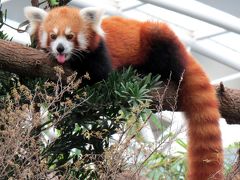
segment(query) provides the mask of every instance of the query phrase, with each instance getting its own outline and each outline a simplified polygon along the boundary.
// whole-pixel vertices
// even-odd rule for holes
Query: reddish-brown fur
[[[79,15],[79,10],[75,8],[72,8],[70,14],[68,8],[64,8],[58,9],[60,8],[55,8],[53,12],[52,10],[51,13],[49,13],[45,21],[44,25],[44,29],[47,33],[48,31],[48,38],[47,45],[49,46],[51,41],[50,38],[50,33],[53,33],[53,28],[57,28],[59,30],[57,34],[58,36],[61,35],[65,36],[65,32],[66,27],[71,27],[72,32],[75,34],[76,34],[82,29],[84,24],[82,20],[82,19],[79,18],[78,13]],[[78,45],[78,44],[75,36],[73,39],[74,42],[77,47]],[[66,18],[62,18],[60,21],[59,18],[61,16]]]
[[[211,85],[208,78],[200,66],[192,56],[188,54],[183,45],[168,27],[162,23],[155,23],[147,22],[143,23],[133,20],[129,20],[118,17],[113,17],[103,20],[102,26],[106,34],[106,41],[112,60],[113,68],[117,69],[125,65],[132,64],[140,64],[146,55],[148,50],[149,46],[144,40],[153,39],[157,39],[157,37],[148,37],[150,33],[144,33],[153,27],[158,26],[161,32],[161,38],[169,39],[179,47],[180,54],[183,59],[185,69],[181,89],[180,99],[183,111],[184,111],[188,121],[188,134],[189,138],[188,149],[188,179],[192,180],[223,179],[223,153],[221,139],[221,134],[218,123],[220,116],[218,108],[218,102],[216,96],[215,91]]]
[[[186,116],[188,124],[188,134],[189,138],[188,149],[188,179],[191,180],[223,179],[223,153],[221,141],[221,134],[218,123],[220,116],[218,108],[218,103],[214,89],[209,82],[208,78],[200,66],[192,56],[187,52],[185,48],[175,35],[166,24],[161,23],[143,22],[145,23],[119,17],[112,17],[103,20],[102,25],[105,35],[106,44],[109,51],[112,62],[113,69],[117,69],[127,65],[136,65],[143,64],[146,58],[149,54],[152,43],[161,41],[173,43],[175,48],[177,46],[177,57],[181,59],[181,64],[184,68],[183,80],[181,85],[180,98],[181,106]],[[52,11],[47,20],[46,27],[50,26],[47,32],[51,32],[54,24],[63,30],[68,26],[71,25],[73,32],[77,33],[81,31],[88,34],[87,36],[93,40],[90,43],[90,49],[94,49],[97,45],[100,37],[93,32],[78,16],[79,14],[78,9],[74,9],[65,7],[63,8]],[[59,19],[59,14],[68,18]]]
[[[65,36],[65,32],[64,32],[67,27],[71,27],[71,31],[74,36],[75,37],[71,40],[74,42],[75,48],[79,48],[79,44],[77,40],[77,33],[82,32],[88,40],[89,42],[89,49],[95,49],[99,42],[99,35],[96,34],[92,29],[89,24],[85,22],[82,18],[79,18],[79,9],[71,7],[63,7],[61,8],[55,8],[49,12],[47,18],[45,19],[44,26],[44,30],[49,33],[48,34],[47,46],[49,46],[51,41],[50,34],[53,33],[53,28],[57,28],[59,30],[57,34],[57,36]],[[40,33],[37,35],[39,36],[42,34]],[[41,31],[41,27],[39,30]],[[63,17],[65,18],[60,18]],[[42,37],[37,37],[40,38]]]

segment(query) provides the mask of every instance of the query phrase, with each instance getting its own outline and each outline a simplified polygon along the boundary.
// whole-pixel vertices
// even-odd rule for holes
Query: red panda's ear
[[[47,12],[42,9],[36,7],[28,6],[24,8],[24,14],[26,18],[30,21],[33,21],[42,22],[47,15]]]
[[[28,6],[24,8],[24,13],[25,17],[29,20],[30,24],[30,27],[28,31],[30,34],[34,34],[36,30],[37,25],[43,21],[47,15],[48,13],[42,9],[36,7]]]
[[[80,10],[80,16],[88,23],[92,25],[93,30],[97,33],[102,36],[104,35],[104,33],[101,27],[102,18],[104,14],[104,10],[102,8],[90,7],[86,7],[88,8],[84,8]]]

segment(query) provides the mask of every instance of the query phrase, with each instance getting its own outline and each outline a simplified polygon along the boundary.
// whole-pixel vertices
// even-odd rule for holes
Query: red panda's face
[[[72,55],[78,53],[82,51],[88,51],[90,45],[94,40],[94,36],[102,36],[103,32],[101,28],[101,17],[103,12],[101,10],[94,8],[87,8],[80,10],[76,8],[65,7],[55,8],[49,12],[33,7],[25,7],[25,15],[30,22],[30,33],[34,34],[37,30],[39,45],[42,48],[48,49],[52,55],[56,58],[58,62],[62,64],[66,61],[71,58]]]

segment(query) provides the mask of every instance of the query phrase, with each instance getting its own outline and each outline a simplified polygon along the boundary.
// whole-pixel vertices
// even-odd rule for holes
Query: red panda
[[[58,62],[62,64],[68,61],[74,69],[81,73],[88,71],[94,83],[95,82],[106,78],[111,70],[116,70],[130,65],[137,69],[139,73],[144,74],[150,73],[155,74],[160,74],[162,78],[168,78],[170,74],[173,81],[177,84],[183,78],[180,89],[180,101],[182,109],[185,113],[188,125],[188,135],[189,139],[188,148],[188,171],[187,176],[189,180],[223,179],[223,153],[219,123],[220,115],[215,90],[211,85],[207,76],[201,67],[197,62],[186,50],[184,46],[170,28],[165,23],[149,22],[140,22],[135,20],[118,17],[111,17],[102,19],[103,11],[97,8],[84,8],[80,10],[72,7],[63,7],[55,8],[48,12],[35,7],[26,7],[24,11],[27,18],[30,22],[30,34],[36,34],[38,38],[38,43],[40,48],[47,49],[50,53],[54,55]]]
[[[91,78],[90,80],[86,80],[84,84],[90,84],[107,78],[109,73],[112,69],[109,55],[108,55],[105,43],[102,37],[103,33],[102,29],[100,28],[101,18],[103,11],[96,11],[95,8],[90,8],[84,9],[79,12],[79,9],[73,8],[56,8],[52,11],[48,13],[41,9],[34,7],[25,7],[25,15],[30,22],[29,34],[37,33],[37,37],[38,47],[45,50],[55,57],[58,63],[62,64],[68,62],[72,68],[78,72],[78,77],[82,76],[88,72]]]

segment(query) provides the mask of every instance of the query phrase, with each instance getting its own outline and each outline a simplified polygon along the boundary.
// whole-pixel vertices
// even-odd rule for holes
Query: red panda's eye
[[[73,39],[73,34],[70,34],[66,35],[66,38],[69,40]]]
[[[53,41],[54,40],[57,38],[57,35],[55,34],[51,34],[50,37]]]

